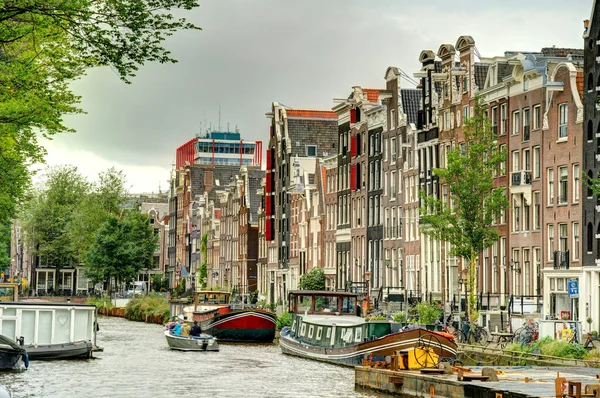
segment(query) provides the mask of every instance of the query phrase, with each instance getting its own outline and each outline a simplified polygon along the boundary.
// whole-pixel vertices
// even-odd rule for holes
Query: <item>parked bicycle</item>
[[[514,332],[512,341],[516,343],[520,343],[522,345],[527,345],[532,343],[538,339],[539,333],[539,327],[538,323],[530,320],[524,325],[518,329]]]
[[[591,350],[593,349],[600,348],[600,344],[599,342],[600,340],[597,335],[592,335],[591,333],[587,333],[587,337],[583,347],[587,349],[587,350]]]
[[[453,335],[455,340],[459,343],[466,344],[488,344],[488,334],[485,328],[478,325],[475,325],[470,328],[469,329],[467,334],[460,328],[458,322],[454,321],[451,326],[447,326],[442,330],[446,333]]]

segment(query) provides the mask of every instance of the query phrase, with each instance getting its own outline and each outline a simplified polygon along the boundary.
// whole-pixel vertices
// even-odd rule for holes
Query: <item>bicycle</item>
[[[486,329],[478,325],[474,325],[474,327],[469,329],[468,333],[466,334],[459,327],[458,322],[454,321],[452,326],[447,326],[442,330],[446,333],[453,335],[455,340],[459,343],[475,344],[483,344],[488,342],[488,334]]]
[[[594,337],[591,333],[587,333],[587,337],[585,342],[584,344],[584,348],[588,350],[592,350],[598,348],[600,348],[600,343],[596,343],[600,340],[598,337]]]
[[[513,335],[512,341],[515,343],[521,343],[521,345],[528,345],[532,343],[538,339],[539,333],[539,327],[538,323],[530,320],[523,326],[515,331]]]

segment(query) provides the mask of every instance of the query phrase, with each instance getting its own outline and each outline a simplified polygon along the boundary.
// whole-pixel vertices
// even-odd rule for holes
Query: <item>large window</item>
[[[540,178],[540,160],[541,162],[540,155],[540,148],[541,147],[537,146],[533,148],[533,179],[537,179]]]
[[[554,243],[554,225],[548,223],[547,228],[547,237],[548,241],[547,254],[547,261],[549,262],[553,261]]]
[[[506,103],[504,103],[500,105],[500,135],[505,135],[507,131],[507,107]]]
[[[537,192],[533,192],[533,230],[539,230],[540,228],[540,219],[541,215],[540,202],[540,191],[535,191]]]
[[[559,172],[559,187],[558,200],[558,204],[566,204],[568,200],[567,201],[568,185],[568,170],[567,166],[562,166],[558,168]]]
[[[513,201],[514,204],[513,209],[513,232],[519,232],[521,227],[520,222],[520,213],[521,211],[520,204],[521,199],[519,194]]]
[[[396,172],[394,171],[392,171],[390,175],[390,198],[391,200],[395,200],[397,192],[396,187]]]
[[[527,108],[523,110],[523,141],[529,141],[530,137],[530,112],[529,108]]]
[[[573,193],[572,202],[574,203],[578,203],[579,201],[580,189],[579,183],[580,179],[580,169],[578,164],[574,164],[573,167]]]
[[[566,252],[568,248],[568,232],[567,225],[566,223],[562,223],[558,225],[559,231],[559,251],[564,252]]]
[[[579,259],[580,247],[580,240],[579,223],[575,221],[572,225],[573,233],[573,239],[572,258],[573,260],[577,260]]]
[[[548,167],[547,171],[547,175],[548,179],[547,183],[548,189],[548,198],[547,196],[548,201],[548,205],[552,205],[554,201],[554,176],[553,169]]]
[[[515,135],[516,135],[520,133],[520,112],[518,111],[514,111],[513,114],[512,134]]]
[[[568,136],[567,128],[568,116],[568,107],[567,103],[559,104],[559,139],[566,139]]]
[[[536,104],[533,108],[533,130],[538,130],[541,126],[541,106]]]

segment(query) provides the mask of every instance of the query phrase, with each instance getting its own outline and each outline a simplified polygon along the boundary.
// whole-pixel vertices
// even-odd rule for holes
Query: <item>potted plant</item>
[[[595,330],[591,331],[590,334],[591,334],[593,339],[597,339],[598,337],[598,332]]]

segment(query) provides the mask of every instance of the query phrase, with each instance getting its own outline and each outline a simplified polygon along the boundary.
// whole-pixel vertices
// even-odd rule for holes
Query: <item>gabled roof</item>
[[[417,123],[418,116],[418,112],[420,108],[421,104],[422,94],[421,90],[417,89],[401,89],[401,98],[404,111],[407,116],[407,123]]]
[[[368,102],[373,103],[377,103],[378,101],[380,91],[384,91],[381,89],[375,89],[363,88],[362,91],[366,94],[367,100]]]
[[[293,109],[289,109],[285,111],[288,118],[298,117],[296,118],[304,118],[337,119],[338,115],[333,111],[311,110]]]
[[[479,89],[483,89],[486,79],[489,65],[480,63],[478,63],[474,65],[475,80],[475,84]]]

